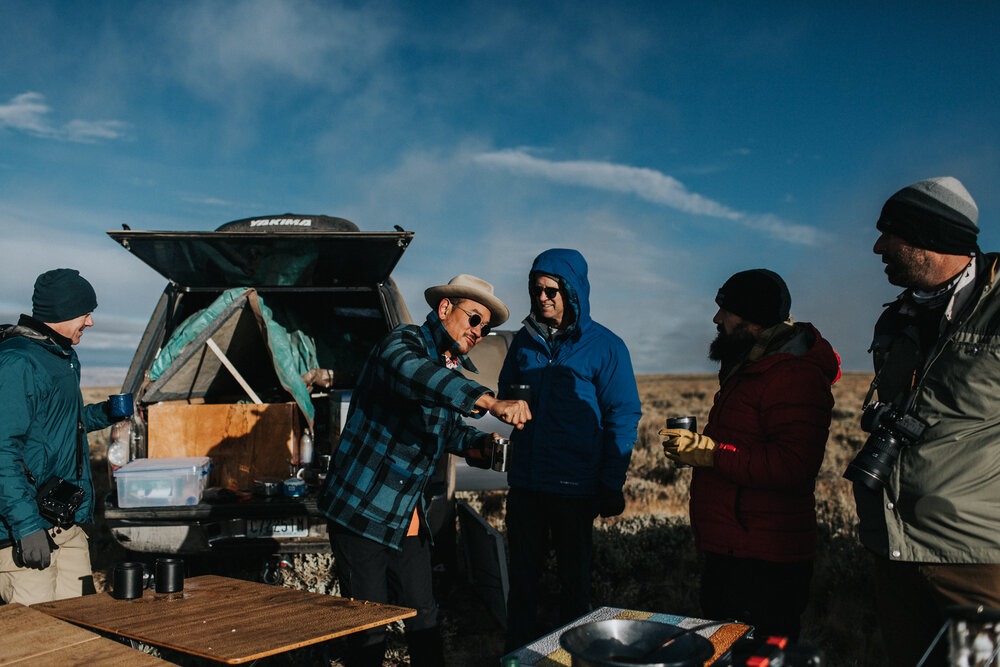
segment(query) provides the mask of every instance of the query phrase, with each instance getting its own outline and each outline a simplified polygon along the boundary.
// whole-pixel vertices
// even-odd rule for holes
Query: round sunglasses
[[[465,310],[452,302],[452,305],[456,308],[462,311],[467,315],[469,322],[469,326],[472,328],[480,327],[481,336],[485,337],[490,333],[491,327],[489,323],[483,323],[483,317],[477,312]]]

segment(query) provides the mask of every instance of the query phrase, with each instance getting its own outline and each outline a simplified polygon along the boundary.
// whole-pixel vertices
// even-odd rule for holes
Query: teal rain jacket
[[[47,335],[25,325],[27,319],[22,317],[21,321],[0,345],[0,447],[0,543],[13,539],[18,540],[35,531],[52,527],[39,514],[35,499],[35,489],[26,476],[25,465],[39,486],[55,475],[84,488],[86,497],[76,514],[76,523],[93,523],[94,493],[86,438],[78,433],[78,423],[87,431],[103,429],[111,424],[105,410],[106,402],[84,406],[80,386],[80,366],[75,349],[62,347]]]

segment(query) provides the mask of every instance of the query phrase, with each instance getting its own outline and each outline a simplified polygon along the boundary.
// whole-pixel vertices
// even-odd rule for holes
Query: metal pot
[[[612,619],[583,624],[570,629],[560,636],[560,646],[571,655],[571,667],[633,667],[640,665],[647,667],[700,667],[716,652],[710,641],[694,633],[685,634],[661,650],[654,650],[670,638],[686,632],[684,628],[659,622],[621,619]]]

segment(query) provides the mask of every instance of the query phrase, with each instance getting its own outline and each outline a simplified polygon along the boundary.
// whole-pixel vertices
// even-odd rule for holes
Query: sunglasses
[[[539,285],[532,285],[530,288],[531,295],[536,298],[544,293],[545,297],[550,300],[554,299],[559,293],[559,287],[547,287]]]
[[[473,311],[469,311],[456,305],[452,301],[452,305],[462,311],[467,315],[469,322],[469,326],[472,328],[480,327],[481,336],[485,337],[490,334],[491,328],[490,323],[483,324],[483,317],[478,313]]]

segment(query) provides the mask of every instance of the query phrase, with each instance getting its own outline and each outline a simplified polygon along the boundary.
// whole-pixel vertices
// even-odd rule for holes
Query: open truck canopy
[[[372,346],[397,324],[413,321],[391,274],[413,237],[412,231],[362,232],[350,221],[329,216],[285,214],[236,220],[209,232],[110,230],[107,235],[168,280],[139,344],[122,388],[138,399],[133,420],[113,431],[108,453],[109,473],[137,458],[210,457],[209,490],[252,491],[252,499],[231,503],[229,495],[214,493],[211,499],[188,506],[170,504],[121,507],[111,498],[104,514],[115,538],[129,549],[146,552],[195,553],[247,542],[277,542],[275,549],[297,550],[328,549],[324,518],[315,508],[315,493],[324,472],[320,461],[336,443],[359,372]],[[259,496],[257,492],[291,476],[306,481],[305,496]],[[429,492],[434,497],[449,498],[451,466]]]
[[[233,287],[292,288],[371,287],[387,280],[412,238],[413,232],[338,232],[304,231],[300,228],[280,228],[276,231],[210,232],[110,231],[108,235],[137,257],[173,283],[191,289],[225,289]]]

